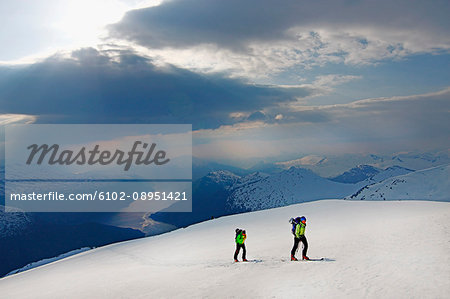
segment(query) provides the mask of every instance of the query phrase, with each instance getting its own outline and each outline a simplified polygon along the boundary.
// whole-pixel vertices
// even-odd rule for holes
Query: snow
[[[277,207],[314,200],[330,198],[342,198],[359,190],[362,186],[358,185],[341,183],[336,182],[320,177],[308,169],[291,167],[289,170],[274,174],[254,182],[236,187],[228,199],[229,206],[238,207],[244,210],[258,210]]]
[[[373,177],[381,172],[382,170],[378,168],[368,165],[359,165],[345,172],[338,176],[330,179],[337,182],[346,183],[357,183]]]
[[[401,200],[418,199],[425,200],[450,201],[450,163],[449,165],[439,166],[424,170],[413,172],[403,175],[393,177],[378,183],[367,186],[363,188],[351,196],[347,199],[366,200]]]
[[[301,159],[287,161],[274,164],[282,167],[299,166],[305,168],[307,168],[324,177],[334,177],[339,175],[343,172],[357,165],[362,164],[370,165],[382,169],[393,166],[399,166],[415,170],[420,170],[450,163],[450,152],[447,150],[439,152],[421,153],[407,152],[397,153],[393,155],[354,154],[332,155],[321,157],[323,159],[318,163],[301,163]]]
[[[229,206],[242,211],[254,211],[264,209],[284,206],[297,203],[329,198],[343,198],[353,194],[365,186],[380,182],[391,177],[407,174],[414,171],[402,167],[396,166],[381,170],[365,165],[361,165],[340,176],[345,177],[351,181],[356,179],[356,177],[369,177],[366,179],[353,184],[338,181],[321,177],[308,169],[292,167],[288,170],[270,175],[256,173],[240,179],[229,188],[232,192],[227,201]],[[225,183],[230,180],[224,178]]]
[[[36,262],[31,263],[19,269],[14,270],[4,276],[7,276],[15,274],[22,272],[41,266],[69,257],[74,255],[91,249],[91,247],[84,247],[82,248],[73,250],[63,254],[56,256],[56,257],[44,259]]]
[[[219,183],[224,185],[225,186],[229,187],[239,181],[240,177],[229,171],[225,170],[219,170],[221,171],[216,171],[208,173],[206,177],[212,181],[216,183]]]
[[[304,157],[293,160],[281,162],[276,162],[275,165],[279,165],[282,167],[287,169],[291,167],[303,166],[308,165],[312,166],[320,164],[326,162],[327,158],[315,155],[307,155],[309,156],[304,156]]]
[[[366,185],[378,182],[380,182],[389,178],[401,175],[404,175],[415,171],[413,170],[398,166],[391,166],[393,167],[389,167],[384,170],[380,171],[379,173],[368,179],[364,182]]]
[[[219,218],[161,235],[115,244],[92,250],[24,272],[0,279],[0,287],[3,298],[227,298],[231,297],[246,298],[260,297],[265,298],[340,298],[344,297],[357,298],[447,298],[450,291],[450,242],[450,203],[421,201],[359,201],[323,200],[279,208]],[[330,261],[320,262],[287,262],[292,245],[289,218],[304,215],[308,218],[306,234],[310,245],[309,257],[326,257]],[[234,248],[234,231],[237,227],[246,229],[248,237],[246,242],[248,259],[260,262],[232,263]]]
[[[250,185],[255,183],[265,178],[269,177],[269,175],[265,173],[259,172],[254,172],[239,179],[231,188],[232,189],[240,188],[241,187],[246,185]]]

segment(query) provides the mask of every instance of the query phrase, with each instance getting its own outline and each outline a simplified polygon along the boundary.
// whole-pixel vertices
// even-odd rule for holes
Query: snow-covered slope
[[[261,179],[249,184],[244,184],[235,188],[228,200],[230,206],[237,207],[247,211],[249,210],[253,211],[263,209],[285,206],[291,204],[321,199],[334,198],[342,198],[357,191],[362,186],[351,184],[347,184],[335,182],[321,177],[307,169],[291,167],[290,169]]]
[[[3,298],[234,298],[447,298],[450,291],[450,258],[449,252],[450,224],[450,204],[443,202],[409,201],[393,202],[381,202],[326,200],[220,218],[158,236],[115,244],[85,252],[35,269],[0,279],[0,287]],[[288,218],[304,214],[308,219],[307,233],[310,257],[326,257],[329,261],[319,262],[294,262],[286,261],[293,243]],[[236,264],[232,262],[234,247],[234,231],[236,227],[246,228],[248,236],[246,243],[248,258],[254,262]]]
[[[28,264],[25,266],[18,269],[12,271],[6,275],[4,276],[7,276],[15,274],[22,272],[41,266],[51,263],[55,261],[63,259],[71,256],[92,249],[89,247],[84,247],[82,248],[70,251],[52,258],[48,258],[44,259]]]
[[[410,173],[390,178],[378,183],[367,186],[363,188],[354,194],[348,197],[348,199],[367,200],[388,200],[411,199],[429,200],[446,201],[450,201],[450,165],[446,165]]]

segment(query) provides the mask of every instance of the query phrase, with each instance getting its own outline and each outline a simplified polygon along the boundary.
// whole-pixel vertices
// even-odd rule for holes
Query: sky
[[[140,1],[136,0],[61,1],[53,0],[31,1],[0,1],[0,18],[3,24],[0,37],[0,124],[23,122],[34,123],[189,123],[193,125],[194,156],[216,160],[268,159],[308,155],[347,154],[448,151],[450,147],[450,19],[450,5],[449,1],[373,0],[284,1],[260,0],[235,1],[201,0]]]

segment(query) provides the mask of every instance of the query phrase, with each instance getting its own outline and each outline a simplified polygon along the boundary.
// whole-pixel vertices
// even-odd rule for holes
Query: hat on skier
[[[300,222],[304,223],[305,221],[306,223],[306,218],[307,217],[304,216],[300,217]]]

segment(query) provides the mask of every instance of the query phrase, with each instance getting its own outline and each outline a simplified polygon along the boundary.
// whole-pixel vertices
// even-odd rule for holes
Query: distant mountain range
[[[347,171],[336,177],[330,179],[333,181],[343,183],[351,184],[355,184],[361,182],[365,185],[371,184],[375,182],[379,182],[391,177],[405,174],[415,171],[413,170],[398,166],[389,167],[383,170],[379,168],[368,165],[358,165],[358,166]]]
[[[306,168],[311,170],[323,177],[334,178],[338,176],[347,169],[354,167],[354,165],[364,165],[371,166],[378,169],[383,169],[394,166],[398,166],[413,170],[420,170],[442,165],[450,164],[450,156],[448,151],[446,152],[422,153],[407,152],[390,155],[362,154],[350,154],[335,156],[324,156],[310,155],[295,159],[286,161],[273,163],[276,167],[283,169],[288,169],[292,166]],[[265,169],[270,169],[270,164],[265,164]]]
[[[343,198],[358,191],[364,186],[378,182],[388,178],[412,172],[412,170],[397,166],[381,169],[366,165],[360,165],[332,179],[324,178],[307,169],[295,167],[270,174],[257,172],[242,176],[225,170],[211,172],[193,183],[193,203],[192,212],[186,213],[169,213],[161,212],[151,215],[151,219],[179,227],[183,227],[191,224],[226,215],[289,205],[313,200],[335,198]]]
[[[199,179],[205,176],[209,173],[217,171],[229,171],[240,176],[248,174],[254,171],[228,165],[219,163],[212,161],[204,160],[199,158],[193,157],[192,162],[192,176],[193,180]]]
[[[238,207],[244,210],[257,210],[283,206],[298,203],[322,199],[338,198],[342,198],[358,190],[364,186],[385,180],[387,178],[412,172],[412,170],[397,166],[390,167],[384,170],[365,165],[360,165],[333,179],[324,178],[307,169],[292,167],[288,170],[268,176],[247,184],[235,185],[232,193],[228,199],[229,206]]]
[[[347,171],[340,175],[333,178],[330,179],[335,182],[353,184],[370,178],[376,175],[382,171],[378,168],[373,166],[367,165],[358,165],[358,166]]]
[[[425,200],[446,201],[450,201],[450,165],[445,165],[393,177],[388,178],[380,182],[365,186],[351,196],[346,197],[346,199],[365,200]]]

